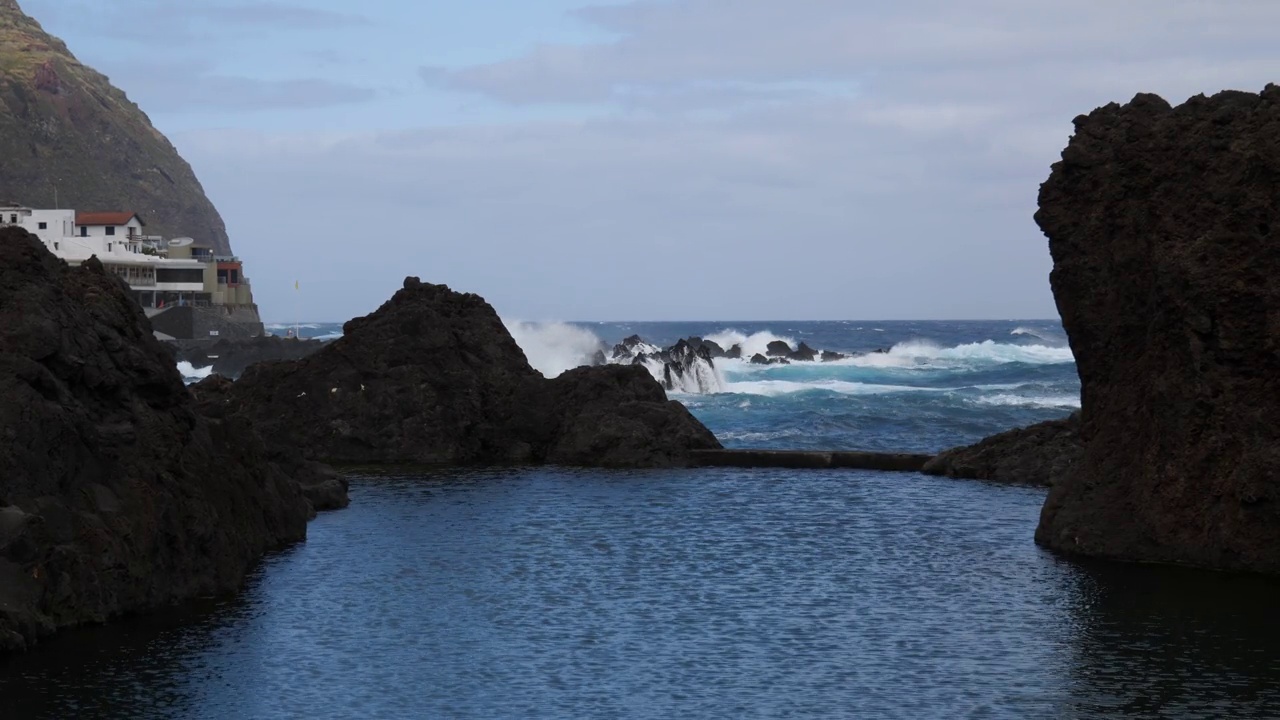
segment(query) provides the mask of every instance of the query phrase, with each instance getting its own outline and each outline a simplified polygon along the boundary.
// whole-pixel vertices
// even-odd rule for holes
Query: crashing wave
[[[182,361],[177,363],[177,368],[185,384],[194,384],[208,377],[212,374],[213,370],[212,366],[197,368],[187,361]]]
[[[524,352],[531,366],[548,378],[553,378],[570,369],[586,365],[598,364],[596,355],[604,350],[605,345],[594,333],[580,327],[564,323],[537,323],[503,320],[504,324],[518,345]]]
[[[1074,357],[1070,348],[1042,345],[1012,345],[989,340],[979,343],[972,343],[951,347],[945,347],[922,341],[899,343],[887,351],[855,356],[843,362],[863,367],[889,368],[933,367],[945,368],[982,363],[992,364],[1019,363],[1043,365],[1073,363]]]

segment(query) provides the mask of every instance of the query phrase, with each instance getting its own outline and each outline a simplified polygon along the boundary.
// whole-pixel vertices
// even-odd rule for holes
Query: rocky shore
[[[296,360],[307,356],[324,346],[325,341],[273,336],[263,336],[254,338],[202,340],[178,340],[167,343],[172,349],[176,362],[187,362],[198,368],[212,367],[212,372],[233,379],[239,377],[248,366],[261,362],[279,360]]]
[[[346,322],[342,337],[301,360],[263,363],[249,367],[234,384],[212,377],[194,387],[203,407],[217,408],[218,416],[246,421],[274,442],[298,450],[308,459],[348,465],[425,464],[553,463],[613,467],[663,467],[688,465],[690,450],[720,448],[714,436],[679,403],[668,400],[662,386],[641,366],[580,367],[549,381],[532,368],[492,307],[480,297],[407,278],[402,289],[373,314]]]
[[[1280,183],[1280,152],[1274,140],[1280,125],[1280,87],[1270,84],[1261,94],[1234,92],[1194,97],[1176,109],[1155,95],[1139,95],[1126,105],[1109,105],[1075,120],[1076,132],[1041,190],[1037,222],[1047,237],[1054,262],[1051,284],[1082,382],[1082,410],[1072,417],[998,435],[976,445],[943,453],[924,468],[934,474],[1051,486],[1035,536],[1037,543],[1060,552],[1120,560],[1182,564],[1219,569],[1280,573],[1280,283]]]
[[[1176,109],[1155,95],[1140,95],[1124,106],[1112,104],[1075,119],[1075,134],[1041,190],[1036,221],[1047,236],[1054,263],[1051,284],[1077,363],[1082,385],[1082,458],[1053,485],[1036,532],[1036,542],[1055,550],[1109,558],[1177,563],[1228,569],[1280,572],[1280,281],[1280,145],[1280,87],[1269,85],[1262,93],[1228,92],[1192,98]]]
[[[35,237],[12,227],[0,232],[0,418],[0,650],[22,649],[55,630],[237,588],[251,566],[266,552],[303,539],[314,508],[300,486],[329,484],[326,505],[341,504],[330,478],[316,464],[296,463],[281,467],[251,428],[237,419],[204,417],[122,281],[104,271],[95,259],[73,270],[49,254]]]

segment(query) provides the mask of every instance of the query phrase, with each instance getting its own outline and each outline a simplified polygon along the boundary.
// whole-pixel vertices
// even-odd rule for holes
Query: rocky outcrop
[[[820,357],[821,362],[833,362],[847,359],[847,355],[837,352],[825,350],[821,352]]]
[[[212,367],[212,372],[231,378],[237,378],[249,365],[270,360],[296,360],[307,356],[324,346],[324,341],[274,336],[253,337],[255,338],[234,339],[175,341],[171,343],[176,361],[187,361],[197,368]]]
[[[48,34],[12,0],[3,1],[0,10],[0,202],[16,201],[32,207],[133,211],[145,218],[148,233],[169,237],[190,236],[221,254],[232,254],[225,226],[189,165],[136,104],[104,76],[79,62],[62,41]]]
[[[127,296],[127,287],[94,259],[73,270],[52,256],[35,237],[15,228],[0,229],[0,467],[0,650],[20,649],[58,628],[106,620],[113,616],[234,589],[261,554],[303,538],[311,508],[296,483],[268,459],[266,447],[242,422],[201,417],[165,349],[155,340],[139,306]]]
[[[1041,190],[1036,221],[1047,236],[1054,263],[1051,284],[1081,377],[1083,455],[1049,493],[1036,535],[1037,542],[1057,550],[1103,557],[1280,573],[1280,143],[1280,87],[1269,86],[1260,94],[1233,92],[1191,99],[1175,109],[1154,95],[1138,95],[1127,106],[1110,105],[1075,119],[1075,134]]]
[[[924,465],[923,473],[955,478],[987,480],[1004,483],[1043,486],[1051,486],[1075,466],[1083,452],[1079,436],[1080,414],[1076,412],[1064,419],[1044,422],[1025,428],[1013,430],[987,438],[972,446],[957,448],[939,454]]]
[[[766,355],[769,357],[787,357],[792,353],[792,349],[788,343],[784,341],[776,340],[768,343],[766,347]]]
[[[689,450],[720,447],[714,436],[678,403],[668,401],[662,388],[643,367],[613,365],[575,369],[549,381],[533,370],[491,306],[480,297],[407,278],[403,289],[373,314],[346,323],[342,337],[302,360],[253,365],[234,384],[216,391],[223,416],[248,420],[263,436],[301,450],[307,458],[343,464],[449,464],[515,462],[541,462],[614,466],[667,466],[685,464]],[[205,381],[195,391],[210,391]]]
[[[787,357],[793,361],[808,362],[813,362],[818,356],[818,352],[809,346],[805,342],[801,342],[795,351],[791,352]]]

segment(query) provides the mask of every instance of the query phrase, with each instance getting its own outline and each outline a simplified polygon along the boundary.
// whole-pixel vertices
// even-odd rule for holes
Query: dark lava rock
[[[668,400],[663,389],[643,367],[611,365],[598,368],[576,368],[552,380],[524,384],[509,426],[513,439],[530,447],[532,459],[554,464],[626,468],[683,466],[688,464],[690,451],[696,449],[718,449],[720,445],[713,435],[678,402]]]
[[[708,373],[714,373],[714,362],[708,346],[694,338],[693,341],[681,339],[676,345],[662,353],[663,364],[663,387],[667,390],[683,389],[695,384],[699,392],[713,391],[719,388],[706,386],[704,370]]]
[[[93,260],[73,270],[47,252],[34,236],[15,228],[0,229],[0,465],[0,650],[22,649],[57,628],[103,621],[122,613],[141,611],[194,597],[232,591],[263,553],[303,539],[311,509],[297,485],[269,460],[260,439],[241,423],[205,419],[199,414],[166,349],[155,339],[140,307],[128,297],[126,285]]]
[[[725,353],[725,357],[729,359],[741,359],[743,354],[742,348],[739,344],[735,344]]]
[[[972,446],[957,448],[942,453],[925,464],[923,473],[957,478],[990,480],[1003,483],[1050,486],[1067,473],[1078,462],[1083,450],[1079,437],[1080,413],[1076,412],[1067,418],[1040,423],[1029,427],[1010,431],[987,438]]]
[[[349,486],[347,479],[328,466],[305,458],[297,448],[265,438],[264,443],[268,456],[284,473],[298,483],[304,495],[317,511],[341,509],[349,504],[348,492]],[[230,404],[226,400],[233,383],[229,378],[215,374],[188,388],[196,401],[199,412],[207,418],[220,421],[243,422],[235,420],[228,420],[227,413]]]
[[[766,347],[766,355],[770,357],[785,357],[791,354],[792,349],[788,343],[779,340],[777,341],[771,341]]]
[[[847,355],[837,352],[823,350],[820,357],[822,362],[832,362],[847,359]]]
[[[788,358],[794,361],[811,362],[815,360],[818,355],[817,351],[810,347],[806,343],[801,342],[798,348],[794,351],[788,354]]]
[[[616,365],[578,368],[549,381],[533,370],[491,306],[480,297],[407,278],[403,289],[373,314],[346,322],[344,336],[302,360],[253,365],[221,397],[226,416],[247,419],[263,436],[301,450],[306,458],[341,464],[444,464],[517,462],[545,462],[616,466],[663,466],[685,464],[688,450],[719,447],[714,437],[681,404],[668,401],[662,388],[643,367]],[[637,348],[640,338],[630,338],[621,345]]]
[[[1057,550],[1116,559],[1176,563],[1280,573],[1280,88],[1270,84],[1260,95],[1241,92],[1195,97],[1175,109],[1154,95],[1137,95],[1127,106],[1109,105],[1075,120],[1076,132],[1041,190],[1036,221],[1048,237],[1054,266],[1050,280],[1082,381],[1083,457],[1050,491],[1036,535],[1037,542]]]
[[[249,338],[208,340],[181,340],[172,342],[176,361],[186,361],[197,367],[212,367],[212,372],[231,378],[236,378],[249,366],[258,362],[280,360],[296,360],[311,354],[323,346],[325,341],[271,336]]]
[[[790,361],[785,358],[780,357],[768,358],[761,354],[758,353],[753,355],[749,362],[752,364],[763,365],[773,365],[790,364]]]
[[[615,345],[612,351],[611,359],[618,360],[628,358],[633,358],[640,353],[638,348],[647,344],[639,335],[633,335],[626,338],[620,343]]]
[[[608,363],[608,359],[603,350],[597,350],[592,356],[589,364],[593,366],[601,366]]]
[[[708,357],[712,359],[726,357],[726,351],[716,342],[699,337],[694,336],[683,340],[686,344],[692,347],[696,350],[705,350]]]

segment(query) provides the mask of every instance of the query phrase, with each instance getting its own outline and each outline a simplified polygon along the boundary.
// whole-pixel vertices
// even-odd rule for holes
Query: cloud
[[[27,0],[23,3],[28,13],[45,21],[83,28],[111,28],[110,38],[139,43],[152,47],[215,43],[220,35],[218,27],[258,33],[336,29],[369,25],[372,21],[358,14],[342,13],[270,0],[116,0],[109,2],[77,0]]]
[[[212,63],[194,60],[172,60],[162,65],[148,61],[114,63],[112,75],[113,82],[126,89],[132,99],[152,113],[186,112],[199,110],[250,111],[285,109],[313,109],[370,102],[377,97],[377,92],[371,88],[319,78],[263,79],[217,73]]]
[[[175,138],[226,216],[237,251],[252,262],[255,291],[268,317],[281,317],[296,273],[311,280],[308,317],[338,320],[374,308],[409,273],[483,294],[511,317],[571,319],[1036,317],[1054,315],[1046,242],[1032,221],[1038,187],[1067,141],[1074,115],[1150,90],[1176,102],[1198,92],[1263,88],[1280,64],[1271,29],[1280,24],[1280,3],[1251,0],[1093,0],[854,3],[840,0],[647,0],[576,12],[610,39],[600,43],[542,45],[495,62],[452,67],[424,64],[417,74],[436,109],[456,90],[486,99],[485,125],[434,119],[439,126],[392,132],[351,129],[335,134],[306,130],[304,115],[292,132],[190,132]],[[260,92],[241,92],[249,105]]]

